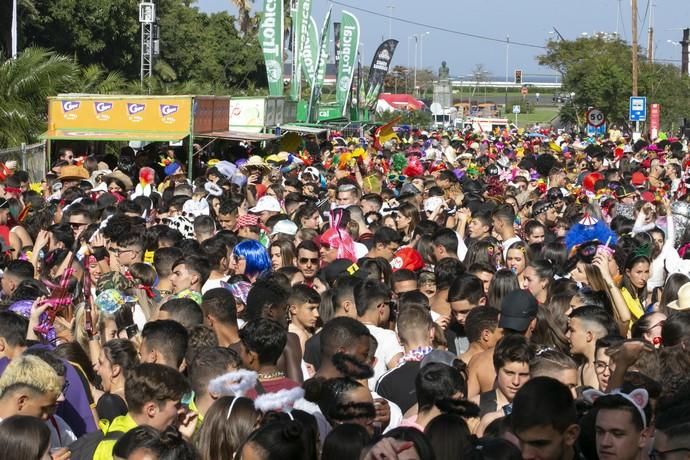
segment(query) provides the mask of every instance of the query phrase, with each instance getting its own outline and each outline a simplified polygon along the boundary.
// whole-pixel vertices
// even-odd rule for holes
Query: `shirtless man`
[[[570,350],[573,355],[580,355],[584,357],[586,361],[579,367],[578,380],[579,385],[599,388],[599,382],[597,378],[595,361],[596,355],[596,340],[607,336],[607,326],[614,322],[613,320],[603,308],[592,306],[585,306],[574,310],[570,314],[566,336],[570,343]]]
[[[529,338],[536,327],[536,318],[538,307],[536,299],[527,291],[519,290],[510,293],[504,298],[499,318],[498,327],[503,329],[505,335],[512,334],[519,334]],[[468,368],[468,397],[471,398],[493,389],[496,379],[496,372],[493,365],[494,348],[490,348],[477,354],[471,358]]]

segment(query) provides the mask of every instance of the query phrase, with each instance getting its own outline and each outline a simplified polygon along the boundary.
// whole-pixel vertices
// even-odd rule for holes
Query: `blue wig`
[[[565,235],[565,241],[568,254],[575,247],[585,242],[596,240],[601,244],[613,247],[617,241],[617,235],[610,229],[606,223],[586,214],[580,221],[572,226]]]
[[[236,245],[233,250],[233,255],[237,257],[243,257],[246,261],[245,275],[252,276],[271,270],[272,264],[268,253],[266,249],[262,244],[255,240],[245,240]]]

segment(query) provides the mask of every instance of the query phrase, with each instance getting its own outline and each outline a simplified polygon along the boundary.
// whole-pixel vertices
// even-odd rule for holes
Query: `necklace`
[[[258,379],[261,380],[270,380],[280,378],[285,376],[283,375],[285,375],[283,371],[273,371],[275,372],[267,373],[258,373]]]

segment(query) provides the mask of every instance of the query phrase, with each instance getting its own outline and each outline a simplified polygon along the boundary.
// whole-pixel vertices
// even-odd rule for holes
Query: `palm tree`
[[[80,69],[80,75],[78,79],[79,85],[78,84],[79,92],[91,94],[113,94],[121,92],[125,89],[128,83],[119,72],[107,72],[103,67],[94,64]]]
[[[24,142],[33,142],[46,127],[47,109],[46,97],[72,89],[77,81],[78,67],[72,59],[40,48],[27,48],[20,53],[16,59],[8,59],[0,64],[0,147],[17,146]]]
[[[251,24],[250,17],[249,13],[253,5],[253,0],[230,0],[232,4],[238,8],[238,13],[240,28],[240,30],[243,35],[247,33],[250,28]]]

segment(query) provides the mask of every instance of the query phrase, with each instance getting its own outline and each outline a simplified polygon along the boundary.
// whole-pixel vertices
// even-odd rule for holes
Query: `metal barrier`
[[[0,162],[5,164],[9,161],[15,161],[17,165],[16,169],[20,169],[28,172],[29,176],[30,182],[39,182],[46,177],[46,145],[44,141],[41,143],[33,144],[29,145],[23,144],[19,147],[16,147],[0,150]]]

